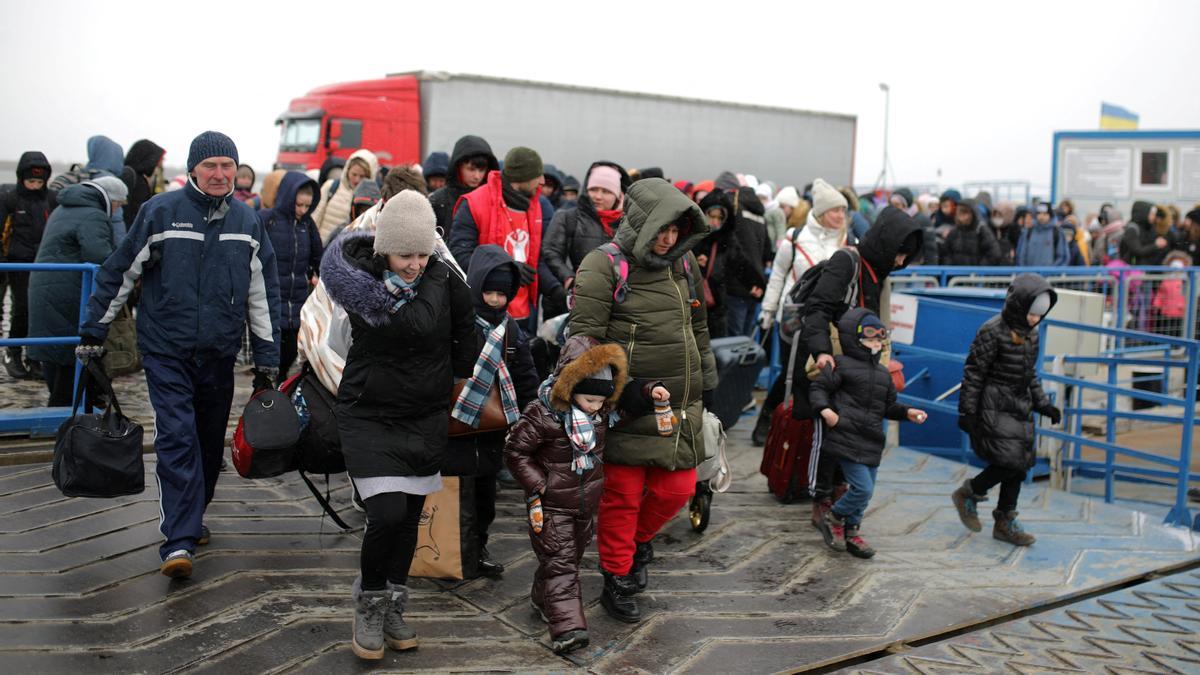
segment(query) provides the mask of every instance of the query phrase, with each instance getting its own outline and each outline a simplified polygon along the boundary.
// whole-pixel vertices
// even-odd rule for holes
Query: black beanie
[[[481,293],[490,291],[501,292],[510,297],[514,295],[514,288],[516,281],[511,264],[503,264],[497,266],[488,273],[482,284]]]
[[[572,395],[592,395],[608,397],[615,393],[615,384],[611,367],[607,366],[588,377],[582,380],[576,385],[572,391]]]

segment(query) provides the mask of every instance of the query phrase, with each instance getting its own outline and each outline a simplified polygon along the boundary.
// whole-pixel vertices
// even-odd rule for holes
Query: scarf
[[[483,330],[488,331],[486,342],[474,367],[473,374],[464,385],[451,413],[451,417],[473,428],[477,428],[490,391],[495,380],[499,377],[500,396],[506,421],[510,425],[516,422],[519,417],[519,408],[516,401],[515,388],[504,358],[504,341],[507,322],[503,321],[494,327],[482,318],[476,316],[476,322]]]
[[[594,452],[596,444],[595,425],[601,422],[603,418],[590,416],[572,404],[568,412],[559,411],[550,403],[550,393],[557,378],[557,375],[551,375],[539,386],[538,397],[545,407],[563,426],[565,434],[570,442],[573,452],[571,467],[574,472],[580,475],[593,469],[600,460]]]
[[[412,282],[406,282],[398,275],[389,269],[384,269],[384,284],[389,293],[398,298],[389,310],[389,314],[395,314],[402,306],[415,299],[417,292],[415,287],[421,279],[421,274]]]
[[[613,209],[609,210],[596,210],[597,217],[606,235],[610,238],[613,236],[614,232],[613,224],[620,220],[623,214],[622,210],[618,209]]]
[[[502,180],[502,196],[506,206],[517,211],[526,212],[530,209],[531,198],[521,193],[515,189],[506,181]]]

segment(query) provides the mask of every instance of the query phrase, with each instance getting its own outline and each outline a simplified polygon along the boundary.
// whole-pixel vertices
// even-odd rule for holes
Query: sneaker
[[[974,532],[981,532],[982,524],[978,516],[977,507],[978,503],[986,501],[986,495],[975,495],[969,480],[965,480],[963,484],[952,493],[952,500],[961,521],[968,529]]]
[[[390,588],[389,592],[391,601],[384,618],[384,641],[389,648],[399,651],[404,651],[417,648],[419,644],[417,636],[414,630],[405,623],[403,616],[409,596],[407,585],[394,586],[389,583]]]
[[[846,550],[853,556],[864,559],[870,559],[875,555],[875,551],[860,535],[858,526],[847,526],[845,529],[845,542]]]
[[[992,512],[995,520],[993,532],[993,538],[1018,546],[1030,546],[1037,540],[1034,536],[1026,532],[1017,520],[1018,512],[1014,511],[1004,512],[997,510]]]
[[[193,568],[193,554],[189,551],[181,549],[169,554],[163,561],[160,566],[160,573],[171,578],[186,578],[191,576]]]
[[[589,642],[589,636],[586,630],[579,629],[569,631],[552,639],[552,648],[555,654],[564,654],[588,646]]]
[[[638,592],[644,591],[648,584],[648,566],[653,560],[654,554],[652,542],[636,543],[636,546],[631,573],[636,582]]]
[[[827,546],[836,551],[846,551],[846,542],[844,521],[831,510],[828,510],[825,514],[821,524],[821,533]]]
[[[356,599],[356,606],[353,624],[352,651],[360,658],[370,660],[381,660],[384,655],[384,628],[385,614],[390,608],[391,592],[385,589],[377,591],[361,591]]]
[[[211,532],[207,526],[202,524],[201,529],[201,533],[200,537],[196,541],[197,545],[202,546],[207,546],[210,542],[211,536]]]
[[[505,570],[504,565],[494,560],[491,556],[486,546],[481,546],[480,555],[478,566],[479,574],[486,577],[493,578],[501,578]]]

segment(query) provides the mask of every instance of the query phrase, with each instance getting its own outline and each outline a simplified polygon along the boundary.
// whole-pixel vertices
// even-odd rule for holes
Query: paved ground
[[[949,505],[948,493],[966,473],[962,465],[904,450],[889,453],[864,531],[881,552],[874,561],[862,561],[826,550],[807,521],[807,505],[779,505],[768,496],[744,427],[732,431],[735,482],[731,492],[716,496],[709,531],[696,535],[683,517],[673,521],[657,539],[649,592],[639,597],[649,618],[635,627],[609,620],[597,603],[600,584],[594,553],[585,560],[584,587],[593,646],[566,659],[552,655],[544,629],[528,609],[528,587],[534,566],[516,493],[503,491],[492,551],[509,566],[504,579],[452,583],[417,580],[410,615],[423,643],[417,652],[387,655],[383,669],[638,672],[762,672],[816,666],[1019,611],[1198,558],[1199,538],[1188,530],[1164,528],[1153,518],[1087,498],[1031,485],[1023,498],[1023,520],[1040,542],[1022,551],[962,529]],[[157,494],[153,485],[140,497],[111,500],[64,499],[52,486],[47,465],[0,468],[0,658],[6,672],[154,672],[184,670],[349,672],[366,669],[349,651],[350,614],[349,585],[355,574],[359,536],[337,533],[296,478],[245,481],[231,473],[223,476],[207,520],[214,532],[213,543],[200,554],[192,580],[171,582],[157,573]],[[344,500],[347,486],[335,480],[335,495]],[[344,517],[361,524],[361,516],[345,508]]]

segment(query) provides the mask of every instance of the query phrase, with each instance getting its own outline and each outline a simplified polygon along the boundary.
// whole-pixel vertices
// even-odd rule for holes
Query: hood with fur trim
[[[387,324],[390,317],[390,309],[396,300],[383,283],[380,259],[374,254],[374,241],[375,235],[373,231],[347,230],[329,243],[322,257],[320,275],[330,298],[348,312],[358,315],[371,326],[379,327]]]
[[[612,368],[615,388],[613,394],[606,399],[606,406],[614,408],[622,393],[628,377],[628,365],[625,351],[620,345],[612,343],[602,344],[593,338],[582,336],[571,336],[563,345],[554,374],[554,383],[550,392],[550,404],[561,413],[571,409],[571,394],[575,387],[583,380],[607,366]]]

